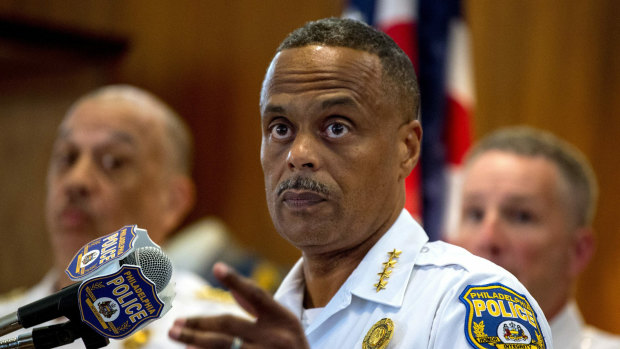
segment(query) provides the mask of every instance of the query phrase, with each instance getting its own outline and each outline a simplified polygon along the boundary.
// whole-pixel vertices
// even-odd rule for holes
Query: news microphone
[[[76,283],[66,287],[56,293],[21,307],[15,312],[0,318],[0,336],[21,328],[28,328],[48,321],[63,316],[73,320],[79,320],[84,314],[82,305],[79,301],[78,296],[83,285],[92,284],[91,280],[101,279],[101,277],[94,277],[80,283]],[[125,258],[119,261],[120,271],[125,267],[135,266],[154,284],[156,292],[160,292],[169,284],[172,274],[172,265],[168,257],[157,247],[148,246],[136,249]],[[109,298],[129,292],[129,286],[125,286],[120,289],[113,289],[105,298]],[[113,300],[109,303],[103,302],[103,307],[112,304]],[[112,280],[111,286],[120,282]],[[124,300],[130,297],[125,295]],[[126,289],[125,293],[119,292]]]

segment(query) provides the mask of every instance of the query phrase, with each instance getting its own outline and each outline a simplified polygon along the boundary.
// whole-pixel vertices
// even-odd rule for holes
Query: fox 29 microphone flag
[[[454,231],[458,214],[458,194],[461,185],[460,170],[464,156],[471,143],[471,124],[474,99],[468,30],[461,15],[461,0],[349,0],[343,16],[363,21],[388,34],[409,56],[415,67],[422,96],[421,111],[421,121],[423,128],[423,136],[420,162],[406,180],[406,209],[422,223],[431,240],[441,239]]]

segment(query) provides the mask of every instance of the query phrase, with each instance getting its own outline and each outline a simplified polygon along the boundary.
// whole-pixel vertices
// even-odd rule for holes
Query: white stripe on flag
[[[416,1],[410,0],[379,0],[376,4],[376,12],[375,16],[377,25],[382,27],[386,27],[398,23],[414,22],[417,21],[417,10]]]

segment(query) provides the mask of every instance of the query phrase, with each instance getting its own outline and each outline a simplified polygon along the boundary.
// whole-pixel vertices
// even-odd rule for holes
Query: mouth
[[[68,207],[61,211],[59,216],[59,220],[62,226],[66,228],[75,228],[80,227],[87,223],[90,219],[89,214],[85,211],[81,209],[73,207]]]
[[[308,191],[296,191],[290,190],[282,193],[282,200],[285,205],[290,208],[295,209],[301,209],[311,207],[317,205],[327,200],[323,196],[317,193]]]

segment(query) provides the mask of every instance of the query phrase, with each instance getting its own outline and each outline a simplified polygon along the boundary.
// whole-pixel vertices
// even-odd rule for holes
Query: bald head
[[[165,148],[170,151],[169,157],[172,166],[180,172],[187,175],[191,173],[193,165],[193,143],[190,131],[185,123],[179,115],[163,101],[153,94],[147,91],[134,86],[123,84],[116,85],[108,85],[95,90],[81,97],[73,104],[67,113],[65,119],[71,116],[72,113],[77,107],[86,102],[107,104],[123,103],[131,109],[135,110],[145,118],[152,118],[158,122],[162,122],[166,135],[165,142],[167,143]]]

